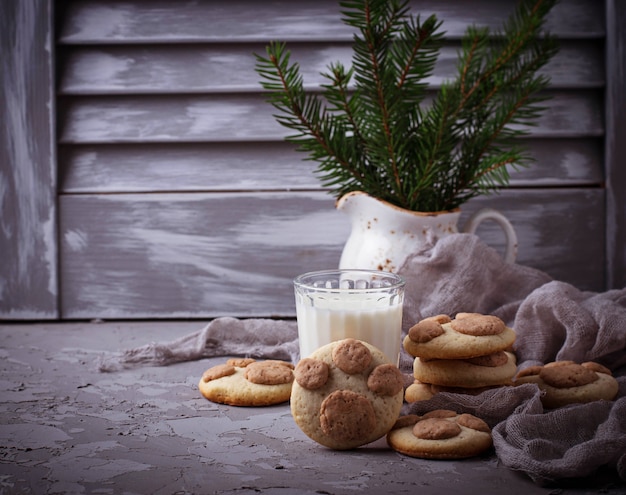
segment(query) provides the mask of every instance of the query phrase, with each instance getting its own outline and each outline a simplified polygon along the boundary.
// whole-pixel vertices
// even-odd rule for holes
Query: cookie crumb
[[[222,377],[229,376],[235,373],[235,366],[228,364],[220,364],[210,368],[204,372],[202,376],[202,380],[206,383],[210,381],[218,379]]]
[[[463,334],[475,336],[482,336],[497,335],[503,333],[506,327],[503,321],[499,318],[493,315],[471,314],[460,319],[457,318],[450,323],[451,328],[456,331]]]
[[[226,361],[226,364],[231,365],[237,367],[243,368],[256,361],[255,359],[251,358],[231,358]]]
[[[451,317],[445,314],[439,314],[437,315],[425,318],[424,317],[424,321],[434,321],[440,324],[448,323],[451,322]]]
[[[332,355],[333,363],[342,371],[348,374],[356,374],[364,372],[371,363],[372,357],[370,350],[360,341],[351,338],[342,340],[333,348]]]
[[[418,438],[426,440],[441,440],[455,437],[461,433],[461,427],[455,422],[440,418],[434,417],[419,420],[413,428],[413,434]]]
[[[370,390],[378,395],[387,396],[393,396],[403,390],[404,380],[401,372],[395,365],[389,364],[383,364],[374,368],[367,379],[367,385]]]
[[[558,361],[550,362],[544,365],[544,367],[549,368],[564,366],[574,364],[578,364],[574,361],[570,360],[562,360]]]
[[[492,432],[485,421],[477,417],[467,413],[465,413],[460,415],[457,419],[457,423],[462,426],[478,431],[488,433]]]
[[[345,441],[350,442],[355,441],[363,437],[376,426],[376,415],[370,400],[366,397],[350,390],[337,390],[327,396],[321,404],[320,413],[320,425],[323,432],[337,441]]]
[[[245,368],[245,378],[252,383],[268,385],[276,385],[289,383],[293,381],[293,372],[289,366],[285,363],[274,361],[263,361],[251,363]]]
[[[456,412],[451,410],[445,409],[437,409],[429,412],[423,415],[423,418],[426,419],[433,418],[437,418],[441,419],[454,417],[458,414]]]
[[[422,344],[428,342],[445,333],[444,329],[438,321],[434,320],[427,320],[423,320],[414,325],[409,329],[408,336],[414,342]]]
[[[590,362],[592,361],[588,362],[583,362],[581,365],[586,368],[598,373],[601,373],[606,374],[612,376],[612,374],[611,370],[604,366],[596,362]]]
[[[579,364],[569,364],[561,366],[544,367],[539,374],[540,378],[547,384],[556,388],[568,388],[586,385],[598,380],[598,375],[593,371]]]
[[[462,319],[469,317],[477,316],[481,316],[482,315],[481,313],[469,312],[460,312],[455,315],[455,319],[459,320]]]
[[[308,390],[315,390],[325,385],[329,377],[329,368],[326,363],[318,359],[309,358],[305,358],[299,361],[294,371],[295,379],[299,385]]]

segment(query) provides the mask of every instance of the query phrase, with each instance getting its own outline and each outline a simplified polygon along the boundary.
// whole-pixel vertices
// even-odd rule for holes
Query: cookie
[[[408,403],[412,403],[420,401],[427,400],[431,399],[435,394],[430,383],[423,383],[418,380],[416,380],[406,388],[404,394],[404,400]]]
[[[489,354],[509,349],[515,341],[515,332],[496,316],[473,313],[459,313],[453,321],[443,315],[427,318],[422,320],[410,328],[403,341],[403,347],[411,356],[429,359],[466,359]]]
[[[403,377],[397,366],[389,362],[379,349],[365,342],[354,339],[344,339],[326,345],[318,349],[308,357],[299,361],[294,370],[295,379],[291,397],[291,413],[298,427],[310,438],[322,445],[337,450],[346,450],[370,443],[384,436],[392,427],[399,415],[403,402]]]
[[[512,380],[516,373],[516,360],[513,353],[502,351],[483,356],[467,359],[439,359],[427,360],[415,357],[414,364],[414,378],[422,382],[447,387],[477,388],[512,384]]]
[[[587,362],[580,364],[570,361],[557,361],[541,366],[532,366],[521,371],[515,376],[514,384],[519,385],[525,383],[535,383],[544,392],[540,398],[545,408],[552,409],[575,403],[586,403],[598,400],[614,400],[618,393],[619,385],[609,369],[595,362]]]
[[[487,390],[499,387],[502,385],[469,388],[465,387],[452,387],[436,385],[428,383],[423,383],[416,379],[413,383],[406,388],[405,393],[405,402],[410,403],[431,399],[435,394],[442,392],[470,395],[478,395]]]
[[[387,435],[387,443],[393,449],[408,456],[429,459],[460,459],[476,456],[488,450],[492,445],[491,431],[488,425],[478,417],[468,414],[458,414],[453,410],[438,409],[421,416],[412,415],[399,418],[395,425]]]
[[[282,403],[289,400],[294,377],[292,364],[284,361],[273,360],[259,361],[249,358],[235,358],[229,360],[224,364],[214,366],[204,372],[199,382],[198,387],[201,393],[206,399],[217,403],[238,406],[264,406]]]

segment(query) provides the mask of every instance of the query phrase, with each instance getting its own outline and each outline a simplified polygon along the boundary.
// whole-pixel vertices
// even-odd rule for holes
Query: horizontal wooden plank
[[[289,142],[249,143],[216,143],[135,145],[68,145],[59,147],[60,193],[104,193],[127,192],[280,190],[313,189],[321,188],[315,173],[316,164],[304,159],[306,155],[296,151]],[[599,138],[562,140],[544,139],[528,139],[524,143],[536,161],[526,168],[511,172],[511,185],[525,187],[599,185],[603,183],[603,140]]]
[[[67,47],[64,51],[60,74],[59,93],[65,95],[110,94],[143,94],[162,93],[167,94],[255,92],[261,90],[260,78],[254,69],[256,61],[253,54],[265,55],[265,44],[206,44],[202,45],[102,46]],[[552,88],[577,88],[604,87],[604,56],[602,43],[598,40],[561,42],[560,51],[542,72],[551,78]],[[292,54],[292,60],[300,64],[302,76],[308,89],[316,89],[327,82],[320,74],[327,71],[329,63],[338,61],[347,66],[351,66],[352,52],[350,44],[313,44],[295,43],[288,46]],[[434,87],[440,86],[443,81],[454,77],[457,72],[459,43],[449,43],[442,49],[433,76],[425,80]]]
[[[232,316],[294,316],[292,278],[303,271],[335,267],[349,231],[348,219],[334,209],[332,198],[321,192],[294,193],[247,193],[107,195],[68,195],[60,197],[62,318],[160,318]],[[555,278],[577,284],[586,289],[598,290],[604,285],[604,227],[599,220],[604,215],[604,192],[599,189],[564,189],[551,191],[529,190],[508,190],[497,196],[479,198],[467,204],[462,221],[473,211],[484,206],[498,208],[510,218],[519,236],[519,263],[543,269]],[[503,241],[494,227],[484,223],[480,234],[489,244],[501,250]]]
[[[273,109],[260,94],[227,95],[147,96],[142,97],[118,96],[105,97],[97,96],[66,98],[59,104],[61,124],[59,138],[61,143],[124,143],[269,141],[283,139],[289,132],[277,123],[272,115]],[[599,136],[603,134],[603,113],[602,92],[594,90],[572,92],[566,91],[549,93],[553,98],[544,103],[546,110],[530,131],[533,136],[550,137],[572,137]]]
[[[252,315],[290,315],[293,311],[293,295],[290,281],[301,271],[324,268],[334,257],[333,266],[338,263],[337,242],[345,236],[346,220],[333,210],[333,200],[323,193],[290,195],[286,194],[188,194],[125,196],[67,196],[61,198],[63,262],[63,317],[78,318],[88,315],[107,318],[152,316],[163,317],[181,317],[225,314]]]
[[[570,283],[584,290],[603,291],[605,287],[606,246],[605,233],[605,189],[574,189],[522,190],[508,190],[496,195],[473,199],[463,208],[462,225],[470,214],[484,206],[500,210],[508,217],[516,230],[519,240],[519,251],[518,262],[546,272],[555,279]],[[493,222],[484,222],[477,232],[484,241],[504,254],[504,234]]]
[[[169,191],[212,191],[298,189],[319,188],[319,182],[313,175],[315,163],[303,160],[304,155],[295,151],[291,144],[284,142],[247,142],[241,143],[213,143],[134,145],[110,145],[60,146],[59,161],[61,165],[61,192],[68,193],[146,192]]]
[[[63,14],[64,21],[59,29],[59,41],[64,44],[107,43],[178,43],[224,41],[266,41],[271,39],[298,40],[350,40],[353,31],[341,22],[338,2],[334,0],[277,0],[262,3],[255,0],[232,0],[226,4],[208,1],[188,1],[154,0],[147,2],[140,0],[124,1],[84,0],[67,2]],[[436,0],[413,0],[411,4],[413,12],[425,16],[435,13],[444,23],[444,28],[450,38],[460,37],[469,24],[486,25],[496,29],[513,10],[514,3],[488,0],[451,0],[444,2]],[[550,14],[546,27],[562,38],[601,37],[604,33],[604,3],[593,0],[562,0]]]

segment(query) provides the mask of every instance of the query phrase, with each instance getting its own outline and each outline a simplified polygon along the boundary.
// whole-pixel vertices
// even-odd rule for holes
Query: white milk
[[[296,307],[301,358],[307,357],[318,348],[333,341],[349,338],[353,338],[367,342],[381,350],[392,363],[398,363],[401,340],[402,308],[401,298],[395,297],[394,304],[390,305],[390,297],[363,299],[363,295],[353,295],[349,294],[335,295],[314,294],[306,297],[296,296]],[[312,299],[305,304],[304,299]]]

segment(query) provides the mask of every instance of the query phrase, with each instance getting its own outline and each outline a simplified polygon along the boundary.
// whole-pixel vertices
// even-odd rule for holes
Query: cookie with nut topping
[[[470,414],[458,414],[454,411],[445,409],[438,409],[421,416],[416,415],[402,416],[387,435],[387,443],[393,449],[403,454],[413,457],[429,459],[460,459],[476,456],[488,450],[492,445],[491,431],[488,425],[481,419]]]
[[[468,395],[478,395],[488,390],[501,387],[503,385],[498,385],[479,387],[457,387],[436,385],[419,381],[416,378],[405,390],[405,395],[404,400],[408,403],[412,403],[431,399],[437,394],[443,392]]]
[[[414,378],[422,382],[447,387],[478,388],[502,385],[511,385],[516,372],[516,359],[514,354],[506,351],[500,351],[488,355],[465,359],[437,359],[429,360],[415,357],[413,368],[414,372]]]
[[[468,359],[486,355],[510,349],[515,341],[515,332],[496,316],[473,313],[458,313],[455,319],[451,319],[445,315],[440,315],[423,319],[409,329],[408,333],[403,341],[403,347],[411,356],[429,359]]]
[[[514,380],[514,385],[520,385],[526,383],[535,383],[544,392],[540,398],[545,408],[552,409],[575,403],[586,403],[598,400],[614,401],[619,389],[619,385],[609,369],[595,362],[585,362],[580,364],[573,361],[555,361],[542,366],[532,366],[517,373]]]
[[[298,427],[310,438],[322,445],[337,450],[352,449],[372,442],[385,436],[399,416],[403,401],[403,377],[397,366],[389,362],[381,350],[365,342],[350,338],[328,344],[318,349],[308,357],[299,361],[294,370],[295,379],[291,397],[291,413]]]
[[[289,400],[294,379],[293,365],[285,361],[275,360],[258,361],[251,358],[232,358],[225,363],[211,367],[204,372],[198,384],[199,391],[206,399],[217,403],[238,406],[265,406],[283,403]]]

